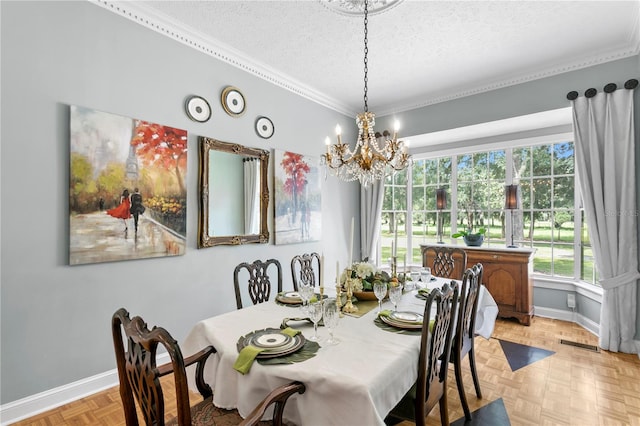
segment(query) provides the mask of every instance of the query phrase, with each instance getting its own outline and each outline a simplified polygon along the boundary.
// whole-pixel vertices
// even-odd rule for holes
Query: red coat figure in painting
[[[125,226],[125,233],[128,229],[126,219],[131,218],[130,209],[130,200],[129,193],[128,189],[125,189],[122,194],[120,200],[120,204],[116,207],[112,209],[107,210],[107,214],[108,214],[115,218],[123,219]]]

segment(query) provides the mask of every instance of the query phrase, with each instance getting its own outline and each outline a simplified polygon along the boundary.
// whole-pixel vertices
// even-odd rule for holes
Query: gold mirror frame
[[[200,136],[199,141],[200,145],[199,170],[200,187],[199,234],[198,247],[203,248],[218,245],[239,245],[251,243],[269,243],[269,237],[267,212],[269,200],[268,173],[269,151],[255,148],[249,148],[239,144],[225,142],[206,137]],[[209,161],[211,149],[228,153],[261,159],[260,172],[260,234],[220,236],[212,236],[209,232],[209,188],[210,184],[209,179],[210,167]]]

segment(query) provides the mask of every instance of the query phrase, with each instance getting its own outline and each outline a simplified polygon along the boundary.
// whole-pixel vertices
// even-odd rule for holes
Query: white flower
[[[352,291],[357,292],[359,292],[363,290],[363,284],[361,279],[355,278],[352,281]]]
[[[356,276],[362,279],[364,279],[370,277],[370,276],[375,274],[376,270],[375,266],[370,263],[366,262],[362,262],[355,265]]]

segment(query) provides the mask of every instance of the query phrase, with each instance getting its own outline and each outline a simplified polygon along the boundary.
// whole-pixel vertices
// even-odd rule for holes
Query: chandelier
[[[397,171],[405,169],[408,165],[411,158],[407,151],[406,143],[397,139],[397,133],[399,126],[396,120],[393,136],[386,130],[381,134],[374,131],[375,121],[375,114],[368,111],[367,83],[368,65],[368,0],[364,0],[364,112],[356,115],[356,122],[358,129],[358,139],[352,152],[347,144],[342,143],[340,126],[336,126],[337,143],[332,145],[328,137],[326,138],[327,152],[321,158],[322,165],[328,166],[337,177],[345,181],[359,180],[361,185],[365,186],[384,177],[388,168]]]

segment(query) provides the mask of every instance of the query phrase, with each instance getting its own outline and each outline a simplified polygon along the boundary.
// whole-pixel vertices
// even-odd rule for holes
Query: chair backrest
[[[452,355],[456,351],[461,352],[461,359],[471,348],[471,343],[475,335],[474,329],[479,297],[479,292],[481,283],[483,268],[482,264],[478,263],[471,268],[467,269],[464,274],[460,291],[460,299],[454,343],[452,350]]]
[[[313,253],[294,256],[291,262],[291,270],[294,290],[298,291],[299,284],[301,283],[315,287],[317,282],[319,284],[321,265],[321,259],[318,253],[313,252]]]
[[[274,265],[276,269],[277,291],[278,293],[282,291],[282,270],[280,262],[275,259],[270,259],[266,261],[257,260],[252,263],[243,262],[237,266],[234,271],[234,283],[237,307],[238,310],[243,307],[242,302],[240,285],[239,280],[240,276],[240,272],[244,269],[248,272],[249,276],[248,281],[248,292],[253,304],[261,303],[269,300],[271,292],[271,278],[268,273],[268,269],[270,265]]]
[[[418,366],[418,378],[416,383],[415,412],[415,419],[423,419],[439,401],[443,394],[447,391],[446,382],[449,363],[440,361],[449,359],[452,345],[452,337],[455,324],[454,320],[457,307],[459,290],[458,285],[454,280],[446,284],[440,289],[434,289],[428,295],[425,307]],[[436,305],[435,315],[431,315],[432,304]]]
[[[445,278],[461,280],[466,267],[467,261],[467,254],[463,249],[455,247],[444,247],[429,246],[423,250],[423,266],[430,266],[432,275]]]
[[[138,405],[147,425],[165,425],[164,405],[165,405],[163,390],[160,381],[160,377],[170,372],[174,373],[175,390],[177,401],[177,419],[179,425],[191,425],[191,411],[185,365],[182,353],[177,342],[163,327],[153,327],[150,331],[145,323],[139,315],[130,320],[128,311],[121,307],[112,317],[112,331],[115,353],[120,384],[120,393],[125,413],[126,426],[138,426],[138,420],[134,399]],[[165,366],[158,367],[155,362],[158,345],[162,345],[170,356],[172,369]],[[208,397],[212,395],[211,387],[205,385],[207,389],[203,396]],[[122,331],[126,337],[127,347],[125,351]]]

